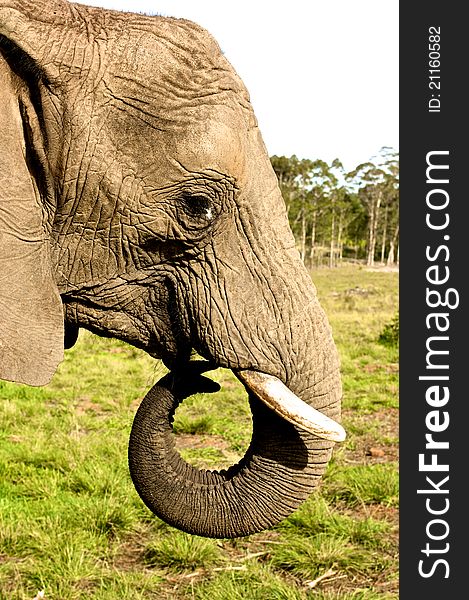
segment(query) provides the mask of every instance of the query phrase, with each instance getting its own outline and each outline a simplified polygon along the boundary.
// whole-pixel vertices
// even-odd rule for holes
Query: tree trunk
[[[388,266],[392,265],[394,262],[394,241],[392,240],[391,239],[389,251],[386,263],[387,267]]]
[[[392,238],[390,242],[390,248],[387,259],[387,263],[385,263],[389,266],[395,263],[395,251],[396,243],[398,238],[399,230],[399,224],[397,224]],[[398,263],[398,258],[397,261]]]
[[[370,218],[368,232],[368,241],[367,264],[369,266],[374,266],[374,258],[376,246],[377,228],[378,224],[379,210],[382,198],[382,194],[378,191],[376,195],[376,201],[373,197],[371,201],[370,212]]]
[[[317,215],[316,211],[314,211],[312,219],[311,243],[310,250],[310,257],[311,267],[313,267],[314,263],[315,244],[316,240],[316,233]]]
[[[303,263],[305,262],[306,252],[306,211],[303,203],[301,222],[301,234],[300,251],[301,259]]]
[[[333,208],[332,214],[331,225],[330,240],[329,261],[329,268],[332,268],[334,265],[334,250],[335,222],[335,211]]]
[[[388,210],[388,206],[386,206],[385,209],[384,221],[382,238],[381,249],[381,257],[380,261],[383,265],[385,261],[385,252],[387,241],[387,232]]]
[[[338,263],[341,264],[342,262],[342,254],[343,246],[342,242],[343,224],[343,215],[342,210],[339,214],[338,230],[337,237],[337,247],[339,255],[338,258]],[[336,265],[337,267],[337,262]]]

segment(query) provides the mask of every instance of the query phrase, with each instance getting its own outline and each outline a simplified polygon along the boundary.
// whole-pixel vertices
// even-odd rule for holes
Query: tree
[[[398,175],[399,165],[396,151],[383,146],[378,156],[374,158],[374,162],[363,163],[348,175],[350,183],[358,188],[358,194],[365,208],[368,218],[366,263],[371,266],[374,264],[379,229],[381,231],[382,247],[381,251],[383,262],[387,243],[388,221],[392,215],[394,223],[392,239],[396,240],[398,233],[398,227],[396,218],[398,207]],[[384,218],[381,222],[381,213],[384,205]]]
[[[287,209],[287,214],[289,214],[290,208],[293,201],[298,192],[298,181],[297,181],[299,166],[299,162],[296,156],[294,155],[289,158],[282,156],[277,156],[275,155],[270,158],[272,166],[278,178],[279,184]]]
[[[377,256],[384,262],[393,263],[398,253],[399,227],[399,167],[398,154],[391,148],[383,147],[377,155],[348,174],[337,158],[330,165],[322,160],[299,159],[295,156],[272,156],[271,161],[278,178],[280,187],[286,203],[288,217],[303,261],[310,264],[321,264],[324,254],[328,255],[328,266],[333,267],[342,261],[344,246],[358,258],[365,255],[367,264],[373,265]]]

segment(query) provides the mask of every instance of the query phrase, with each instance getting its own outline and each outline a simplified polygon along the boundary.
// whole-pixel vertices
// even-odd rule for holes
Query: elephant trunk
[[[172,430],[172,417],[179,402],[190,394],[201,390],[194,388],[196,377],[186,371],[183,378],[178,372],[167,375],[147,393],[135,417],[129,444],[129,466],[134,485],[145,503],[154,513],[173,526],[192,534],[218,538],[230,538],[248,535],[271,527],[292,513],[308,496],[316,486],[330,459],[333,444],[299,428],[272,411],[250,390],[249,397],[253,420],[252,441],[243,459],[237,464],[225,471],[207,471],[197,469],[186,463],[175,449],[175,440]],[[338,398],[330,398],[330,404],[334,405]],[[332,385],[328,385],[329,389],[337,389]]]

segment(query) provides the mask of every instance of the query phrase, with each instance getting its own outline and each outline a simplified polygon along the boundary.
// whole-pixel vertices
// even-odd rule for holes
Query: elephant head
[[[186,20],[127,14],[71,4],[64,0],[0,0],[0,377],[33,385],[47,384],[63,357],[63,348],[73,344],[79,327],[127,342],[164,361],[171,373],[149,392],[137,414],[130,441],[129,460],[132,478],[145,503],[159,516],[183,530],[207,536],[233,537],[268,528],[295,510],[317,484],[329,460],[334,442],[343,438],[343,429],[333,420],[340,417],[341,389],[338,358],[328,322],[294,244],[283,201],[245,87],[208,32]],[[230,368],[247,387],[253,414],[253,438],[245,459],[225,472],[201,472],[184,463],[173,447],[170,423],[177,403],[209,383],[200,374],[210,366]],[[188,361],[194,350],[208,363]]]

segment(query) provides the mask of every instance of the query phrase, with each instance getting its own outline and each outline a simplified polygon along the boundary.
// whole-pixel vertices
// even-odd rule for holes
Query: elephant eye
[[[212,223],[216,216],[216,210],[213,200],[200,194],[190,194],[186,193],[180,196],[178,204],[178,213],[179,221],[186,227],[190,229],[201,229],[206,227]]]

